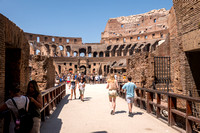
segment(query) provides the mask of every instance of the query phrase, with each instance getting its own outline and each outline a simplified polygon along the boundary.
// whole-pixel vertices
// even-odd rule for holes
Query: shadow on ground
[[[140,112],[135,112],[131,114],[135,115],[142,115],[144,113]]]
[[[115,114],[126,113],[126,111],[122,110],[120,111],[116,111]]]
[[[109,133],[106,131],[94,131],[96,132],[91,132],[94,133]]]
[[[85,96],[84,101],[89,101],[92,97],[86,97]]]
[[[65,96],[57,106],[53,113],[51,114],[49,118],[46,118],[45,122],[42,122],[40,130],[40,132],[55,133],[59,133],[61,129],[62,124],[62,120],[58,118],[59,115],[61,111],[65,104],[67,104],[69,102],[68,97],[70,96],[69,94]]]

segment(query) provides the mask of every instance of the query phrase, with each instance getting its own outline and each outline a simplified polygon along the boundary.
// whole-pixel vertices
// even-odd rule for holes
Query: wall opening
[[[37,42],[40,42],[40,37],[37,37]]]
[[[9,95],[9,89],[13,83],[19,84],[20,86],[20,70],[21,49],[10,48],[6,48],[5,65],[5,100],[7,100]]]

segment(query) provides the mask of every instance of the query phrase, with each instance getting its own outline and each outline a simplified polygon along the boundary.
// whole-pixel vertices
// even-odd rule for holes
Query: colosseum
[[[55,77],[70,73],[83,73],[86,75],[102,75],[105,77],[110,74],[116,74],[120,76],[125,75],[132,76],[133,82],[138,83],[139,86],[149,89],[159,89],[193,97],[199,98],[200,94],[200,65],[199,61],[200,55],[200,1],[181,1],[173,0],[173,5],[170,10],[162,9],[150,11],[142,14],[127,16],[123,16],[115,18],[110,18],[107,22],[105,29],[101,34],[101,38],[100,43],[82,43],[82,38],[78,37],[64,37],[44,35],[33,33],[26,33],[4,15],[0,14],[0,62],[0,104],[9,98],[9,84],[15,82],[19,83],[23,93],[25,93],[27,84],[30,79],[35,79],[39,84],[41,90],[53,87],[55,83]],[[3,131],[3,124],[0,124],[0,131]],[[0,123],[4,123],[1,119]]]
[[[110,73],[126,74],[127,66],[127,59],[135,53],[144,52],[151,52],[155,51],[156,47],[161,44],[165,42],[168,32],[168,26],[167,22],[169,15],[169,11],[164,9],[154,10],[143,14],[135,15],[124,17],[113,18],[109,19],[106,26],[104,31],[101,35],[101,43],[82,43],[82,38],[62,37],[25,33],[27,39],[30,45],[30,54],[51,57],[55,62],[56,73],[60,75],[61,74],[72,72],[73,73],[85,73],[86,75],[95,74],[101,74],[105,76]]]

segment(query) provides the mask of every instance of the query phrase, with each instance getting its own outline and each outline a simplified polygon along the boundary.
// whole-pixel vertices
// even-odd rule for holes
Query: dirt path
[[[61,102],[58,106],[54,113],[43,123],[41,128],[41,132],[50,133],[59,133],[57,132],[66,133],[178,133],[178,132],[159,120],[148,114],[144,111],[139,109],[140,108],[133,107],[133,113],[136,114],[132,117],[128,117],[128,109],[127,104],[125,100],[117,96],[117,100],[116,115],[110,115],[110,106],[108,100],[107,90],[105,88],[106,84],[101,84],[91,85],[87,84],[85,94],[85,102],[80,101],[79,99],[68,101],[69,93],[70,95],[70,90],[67,89],[67,95]],[[77,97],[80,95],[77,89]]]

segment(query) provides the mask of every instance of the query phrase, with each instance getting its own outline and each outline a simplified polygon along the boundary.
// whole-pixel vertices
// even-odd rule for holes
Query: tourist
[[[127,83],[123,85],[122,90],[123,88],[126,92],[126,100],[128,104],[129,113],[128,117],[129,115],[130,117],[134,114],[132,114],[132,109],[134,98],[134,91],[136,87],[137,89],[137,86],[132,82],[131,81],[132,79],[129,75],[128,80],[128,82]]]
[[[42,99],[40,91],[36,81],[35,80],[31,80],[28,84],[27,93],[27,95],[30,100],[29,109],[29,114],[30,112],[33,118],[33,127],[30,133],[38,133],[40,132],[41,116],[40,110],[42,107]]]
[[[107,80],[107,87],[105,88],[109,89],[108,92],[109,98],[111,109],[111,115],[114,115],[115,113],[116,104],[116,100],[117,92],[118,84],[117,79],[116,81],[113,74],[112,76],[111,74],[110,79]]]
[[[74,99],[76,99],[76,83],[75,76],[73,76],[69,83],[69,89],[71,89],[71,97],[70,99],[71,101],[74,93]]]
[[[82,77],[79,83],[79,84],[80,98],[83,103],[84,101],[84,95],[85,87],[85,83]]]
[[[18,115],[18,110],[19,109],[19,110],[23,108],[27,111],[28,111],[28,109],[29,99],[27,97],[20,94],[20,89],[18,84],[9,84],[9,92],[11,99],[8,99],[4,104],[0,106],[0,112],[4,111],[9,109],[12,113],[14,115],[11,115],[11,119],[9,127],[9,133],[15,133],[15,122]],[[15,107],[14,102],[13,104],[12,98],[15,102],[17,106],[18,108],[18,109]],[[26,102],[27,103],[26,110],[25,108]]]
[[[67,77],[67,84],[69,84],[71,79],[70,74],[68,74]]]

